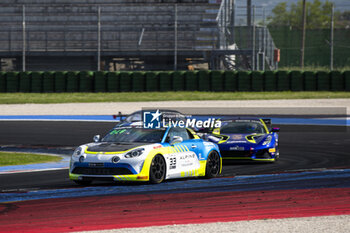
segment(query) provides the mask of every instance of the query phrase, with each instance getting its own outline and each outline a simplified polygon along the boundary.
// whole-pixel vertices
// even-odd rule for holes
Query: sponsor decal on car
[[[89,167],[104,167],[104,164],[102,163],[89,163]]]
[[[243,136],[241,135],[233,135],[231,138],[235,140],[239,140],[243,138]]]
[[[270,148],[269,151],[270,153],[275,152],[276,152],[276,149],[274,148]]]
[[[180,159],[183,160],[191,158],[192,160],[195,156],[195,154],[188,154],[180,156]]]
[[[236,146],[228,148],[231,150],[239,151],[243,151],[246,149],[244,147]]]
[[[241,141],[229,140],[231,141],[227,141],[227,143],[247,143],[247,141]]]

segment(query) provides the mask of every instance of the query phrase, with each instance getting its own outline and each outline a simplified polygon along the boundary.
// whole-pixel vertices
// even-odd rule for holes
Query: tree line
[[[272,16],[268,17],[269,22],[269,26],[289,26],[295,28],[301,28],[302,22],[302,16],[303,4],[301,0],[296,3],[292,3],[289,8],[288,2],[282,2],[278,4],[273,8],[272,12]],[[312,2],[308,1],[306,4],[306,29],[314,29],[329,28],[331,21],[332,3],[327,0],[323,3],[319,0],[315,0]],[[346,11],[342,12],[338,11],[334,11],[334,22],[336,28],[350,28],[350,11]]]

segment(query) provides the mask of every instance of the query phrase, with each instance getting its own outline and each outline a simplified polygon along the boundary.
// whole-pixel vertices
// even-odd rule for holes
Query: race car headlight
[[[262,145],[266,145],[270,144],[270,143],[272,139],[272,138],[269,134],[269,137],[268,135]]]
[[[82,154],[83,150],[82,151],[82,147],[77,147],[79,148],[76,148],[72,155],[72,156],[77,158],[78,157]]]
[[[125,153],[125,158],[134,158],[139,156],[144,152],[144,148],[138,148],[140,149],[136,149],[131,151],[126,154]]]

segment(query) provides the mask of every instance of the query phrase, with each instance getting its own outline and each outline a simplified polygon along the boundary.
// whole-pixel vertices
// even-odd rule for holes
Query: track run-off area
[[[27,119],[18,121],[18,119],[2,119],[0,123],[1,132],[0,136],[1,150],[35,151],[65,154],[63,163],[56,167],[51,164],[31,167],[22,166],[17,173],[0,167],[0,232],[58,232],[96,230],[197,223],[226,222],[248,220],[339,215],[350,215],[350,158],[348,150],[350,143],[350,130],[346,125],[328,124],[317,125],[281,122],[272,125],[281,128],[280,137],[281,159],[275,163],[224,162],[222,175],[214,179],[198,179],[170,180],[158,185],[139,183],[112,183],[98,182],[86,187],[76,185],[68,179],[68,156],[76,146],[91,141],[94,134],[104,134],[115,125],[115,122],[98,121],[44,120]]]

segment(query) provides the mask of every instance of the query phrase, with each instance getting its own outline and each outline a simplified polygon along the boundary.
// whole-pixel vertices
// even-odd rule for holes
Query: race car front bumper
[[[126,181],[149,181],[149,175],[147,169],[143,169],[138,173],[130,164],[120,163],[116,164],[110,163],[87,163],[73,162],[70,169],[69,178],[72,180],[103,180]]]
[[[275,158],[276,154],[276,149],[274,148],[265,148],[267,149],[253,150],[249,150],[235,151],[229,150],[231,151],[221,151],[221,155],[224,160],[246,160],[263,161],[272,162],[276,160]]]
[[[93,175],[79,174],[69,173],[69,176],[70,180],[104,180],[123,181],[149,181],[149,176],[147,175],[136,174],[136,175]]]

